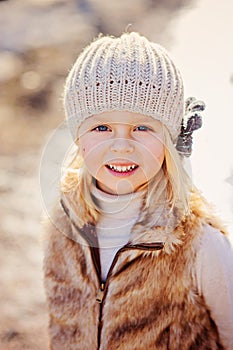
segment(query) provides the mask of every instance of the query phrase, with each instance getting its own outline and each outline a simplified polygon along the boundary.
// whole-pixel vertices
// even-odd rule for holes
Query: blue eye
[[[137,129],[134,130],[139,131],[148,131],[152,129],[150,128],[149,127],[144,125],[143,125],[141,125],[135,128]]]
[[[100,125],[96,127],[92,130],[95,131],[102,132],[111,131],[106,125]]]

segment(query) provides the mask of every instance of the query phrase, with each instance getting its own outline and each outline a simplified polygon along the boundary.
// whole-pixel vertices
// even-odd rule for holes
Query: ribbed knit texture
[[[173,140],[176,141],[181,126],[181,122],[184,112],[184,107],[183,84],[179,71],[164,48],[157,44],[151,42],[137,33],[133,32],[124,34],[118,38],[108,37],[100,37],[85,48],[76,61],[67,78],[64,93],[64,104],[68,125],[74,139],[76,138],[77,129],[84,119],[94,114],[98,114],[102,112],[115,110],[124,111],[129,111],[150,116],[162,122],[169,130]]]

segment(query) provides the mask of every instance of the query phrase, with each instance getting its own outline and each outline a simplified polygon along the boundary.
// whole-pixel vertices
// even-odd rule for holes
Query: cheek
[[[152,159],[150,160],[152,161],[156,161],[160,163],[163,162],[165,154],[164,148],[164,144],[160,141],[156,142],[149,143],[147,144],[148,154],[148,158]]]
[[[81,149],[81,154],[84,159],[85,156],[86,148],[83,146]]]
[[[78,145],[80,148],[81,154],[84,159],[87,155],[91,155],[95,150],[95,146],[96,146],[94,142],[93,143],[89,137],[88,140],[85,138],[81,138]]]
[[[164,159],[165,156],[164,145],[161,145],[157,153],[157,157],[160,163],[162,163]]]

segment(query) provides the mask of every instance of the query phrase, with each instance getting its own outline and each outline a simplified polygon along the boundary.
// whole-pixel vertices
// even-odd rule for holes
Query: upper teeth
[[[133,169],[137,166],[133,164],[133,165],[124,166],[116,165],[118,166],[110,164],[109,163],[109,167],[114,170],[117,171],[122,172],[134,170]]]

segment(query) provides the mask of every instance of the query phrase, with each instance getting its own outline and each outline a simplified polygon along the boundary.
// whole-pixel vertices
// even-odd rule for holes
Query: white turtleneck
[[[144,195],[144,191],[141,191],[124,195],[116,195],[108,194],[100,190],[93,185],[91,191],[93,197],[101,211],[101,215],[97,225],[96,230],[99,242],[102,280],[106,280],[109,269],[118,250],[129,242],[131,230],[138,217]]]

